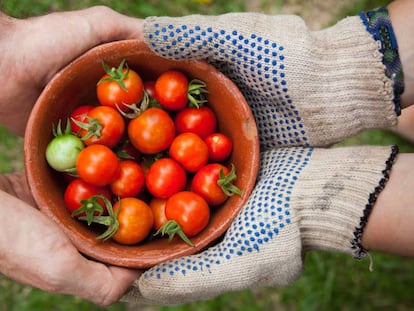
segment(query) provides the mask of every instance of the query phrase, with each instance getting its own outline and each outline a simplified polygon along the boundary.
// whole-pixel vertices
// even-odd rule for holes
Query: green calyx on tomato
[[[82,122],[72,118],[72,121],[80,128],[84,130],[85,130],[86,134],[80,138],[83,140],[86,140],[94,136],[98,138],[102,137],[101,136],[103,126],[102,125],[97,119],[86,116],[85,119],[88,122]]]
[[[51,167],[57,171],[63,172],[74,173],[76,170],[76,161],[79,154],[84,148],[84,144],[80,138],[75,135],[71,133],[71,127],[68,119],[64,133],[61,127],[61,120],[59,120],[57,127],[53,129],[53,133],[54,137],[48,144],[46,148],[45,154],[47,162]]]
[[[126,112],[140,103],[143,97],[144,92],[143,81],[139,74],[128,66],[125,59],[119,64],[118,68],[114,67],[110,68],[103,61],[102,64],[105,73],[98,82],[96,88],[96,93],[99,103],[105,106],[107,106]]]
[[[107,227],[106,231],[96,237],[98,240],[102,240],[106,241],[115,235],[119,228],[118,214],[120,209],[114,211],[111,203],[105,196],[101,195],[97,195],[92,197],[92,199],[101,199],[104,201],[106,209],[108,212],[108,216],[103,216],[102,213],[96,216],[96,210],[92,211],[92,219],[90,220],[85,216],[80,217],[77,219],[87,221],[89,226],[91,223],[95,223],[103,225]]]
[[[125,91],[129,91],[128,90],[124,82],[124,80],[128,77],[129,71],[129,67],[127,63],[126,64],[126,59],[123,59],[119,65],[118,68],[113,67],[109,67],[103,60],[102,62],[102,66],[108,77],[103,78],[98,81],[98,85],[102,83],[102,82],[113,81],[118,83],[121,88]]]
[[[137,117],[150,107],[154,106],[155,105],[151,105],[151,100],[148,93],[144,91],[143,96],[143,97],[139,106],[139,108],[136,103],[132,104],[128,104],[124,103],[123,105],[126,106],[129,110],[130,111],[126,112],[121,109],[120,109],[118,105],[116,105],[117,109],[121,114],[123,116],[128,119],[133,119]]]
[[[194,244],[191,241],[186,235],[183,231],[181,227],[176,220],[169,220],[156,232],[155,232],[154,236],[160,235],[163,236],[167,234],[169,238],[168,239],[169,242],[171,242],[175,235],[176,234],[178,234],[181,239],[190,246],[194,248]]]
[[[187,96],[189,102],[188,106],[190,107],[194,107],[198,108],[203,106],[207,101],[204,95],[208,93],[205,82],[197,79],[192,79],[194,80],[191,80],[188,87]]]
[[[126,127],[125,122],[122,116],[115,108],[102,105],[98,105],[89,111],[87,115],[82,122],[74,123],[80,128],[79,135],[86,145],[97,144],[102,144],[112,148],[118,144],[124,135],[125,127]]]
[[[144,240],[149,234],[153,226],[153,221],[154,217],[151,209],[147,203],[135,197],[127,197],[118,199],[113,205],[107,198],[100,195],[97,196],[103,200],[107,211],[108,211],[108,215],[97,215],[93,216],[92,222],[106,226],[107,228],[104,232],[96,237],[96,239],[105,241],[111,238],[116,242],[127,245],[130,245],[138,243]],[[86,220],[86,217],[80,217],[81,220]]]
[[[225,174],[223,169],[220,169],[219,174],[219,178],[217,182],[217,183],[221,188],[224,193],[228,196],[237,195],[241,195],[241,190],[236,186],[235,186],[233,182],[237,179],[237,176],[235,172],[235,167],[232,163],[230,172],[226,175]]]
[[[192,242],[188,239],[197,235],[207,226],[210,218],[210,209],[206,200],[196,193],[189,191],[181,191],[169,197],[165,203],[165,218],[168,219],[161,227],[158,231],[158,233],[163,235],[168,234],[170,242],[175,235],[178,234],[181,239],[190,246],[194,246]]]
[[[104,213],[104,209],[98,201],[98,200],[102,199],[103,195],[95,195],[87,199],[85,199],[80,201],[81,205],[81,207],[74,211],[70,216],[75,217],[81,215],[83,216],[79,217],[78,218],[78,219],[85,220],[89,226],[93,221],[95,216],[100,216]]]

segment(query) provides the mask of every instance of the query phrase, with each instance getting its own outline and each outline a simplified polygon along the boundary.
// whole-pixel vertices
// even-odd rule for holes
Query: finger
[[[46,51],[50,54],[51,64],[49,64],[47,74],[42,80],[40,85],[43,86],[52,78],[55,73],[72,60],[88,50],[100,44],[118,40],[142,38],[142,20],[124,15],[104,6],[96,6],[87,9],[68,12],[59,12],[50,14],[36,18],[30,19],[23,31],[30,33],[36,32],[36,35],[31,39],[35,45],[42,41],[41,49]],[[51,29],[59,29],[59,33],[54,33]],[[40,74],[42,69],[40,67],[36,72]]]
[[[95,36],[91,36],[97,38],[96,44],[117,40],[126,39],[143,39],[142,29],[143,27],[143,20],[136,18],[127,16],[119,13],[105,6],[98,6],[90,8],[81,11],[88,22],[92,30],[95,34]]]
[[[83,263],[80,268],[79,263],[74,269],[76,276],[72,278],[71,285],[68,285],[69,292],[67,293],[89,300],[98,305],[107,306],[119,301],[120,299],[128,290],[132,286],[133,282],[141,276],[142,271],[114,266],[110,266],[90,260],[84,259]]]

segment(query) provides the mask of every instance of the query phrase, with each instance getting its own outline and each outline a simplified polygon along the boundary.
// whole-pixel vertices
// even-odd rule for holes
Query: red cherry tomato
[[[82,105],[73,110],[73,111],[70,116],[70,119],[71,131],[74,135],[79,133],[81,128],[75,123],[75,121],[84,122],[89,111],[95,107],[91,105]]]
[[[240,191],[233,183],[234,179],[231,178],[227,181],[221,186],[218,183],[220,179],[220,171],[222,170],[224,176],[227,177],[231,172],[227,167],[221,164],[216,163],[212,163],[205,166],[196,173],[193,178],[191,184],[191,190],[203,197],[207,201],[210,206],[214,206],[219,205],[225,202],[229,195],[225,193],[224,189],[229,191],[231,195]]]
[[[217,120],[215,115],[212,109],[206,106],[198,108],[186,108],[178,112],[174,119],[174,122],[177,134],[187,132],[191,132],[199,135],[203,140],[210,134],[216,131],[217,125]]]
[[[209,158],[209,162],[221,162],[229,158],[232,151],[233,146],[232,141],[229,137],[222,133],[213,133],[206,137],[205,142],[208,148]]]
[[[131,120],[128,126],[128,135],[130,140],[134,147],[138,149],[141,152],[147,154],[154,154],[165,150],[169,147],[175,136],[175,130],[173,121],[167,112],[159,108],[149,108],[137,117]]]
[[[173,141],[170,147],[169,152],[170,157],[177,161],[179,163],[189,172],[195,172],[207,164],[209,155],[207,146],[205,142],[197,135],[189,132],[190,133],[183,133],[177,136]]]
[[[191,237],[196,235],[202,231],[207,225],[210,218],[210,210],[206,201],[196,193],[188,191],[181,191],[171,196],[166,202],[165,213],[168,220],[173,220],[177,222],[186,236]]]
[[[151,98],[155,98],[155,81],[145,81],[144,84],[144,89]]]
[[[106,73],[98,83],[96,90],[98,99],[101,105],[108,106],[116,109],[118,108],[123,111],[128,111],[129,109],[127,105],[139,104],[143,97],[144,90],[142,78],[133,70],[129,68],[124,68],[124,62],[122,62],[118,68],[105,68]]]
[[[105,196],[109,200],[111,200],[111,195],[109,189],[106,187],[99,187],[89,184],[83,180],[79,178],[75,178],[68,184],[65,190],[64,194],[64,198],[65,204],[70,213],[72,213],[82,207],[81,200],[87,200],[96,195],[101,195]],[[102,199],[98,199],[97,202],[102,208],[105,215],[106,214],[106,210],[104,201]],[[77,216],[84,216],[85,214],[83,213]]]
[[[187,106],[188,100],[187,96],[189,81],[185,74],[179,71],[175,70],[170,70],[163,73],[156,79],[155,84],[155,97],[159,103],[162,107],[168,110],[176,111],[182,109]]]
[[[153,227],[155,230],[159,230],[168,220],[166,217],[165,212],[165,208],[167,199],[153,198],[152,198],[149,204],[150,207],[153,213],[154,219],[154,223]]]
[[[184,189],[187,182],[187,178],[185,170],[174,160],[170,158],[163,158],[154,162],[150,167],[147,172],[146,177],[146,187],[149,192],[154,196],[160,198],[167,198],[171,196],[171,195]]]
[[[86,145],[97,144],[102,144],[112,148],[116,146],[121,140],[125,131],[125,122],[121,114],[113,108],[105,106],[97,106],[89,111],[85,122],[85,126],[80,131],[80,135]]]
[[[129,245],[138,243],[144,240],[149,234],[153,226],[153,215],[149,206],[143,201],[136,198],[122,198],[114,204],[113,208],[114,212],[120,209],[117,218],[119,225],[118,229],[112,238],[119,243]]]
[[[76,163],[76,170],[80,178],[93,185],[98,186],[104,186],[109,184],[114,181],[118,173],[119,167],[119,160],[115,153],[107,146],[98,144],[94,144],[86,147],[79,153]]]
[[[122,198],[125,197],[134,197],[138,195],[143,189],[145,182],[144,172],[140,165],[136,162],[131,160],[122,160],[120,162],[118,174],[116,178],[110,185],[111,190],[114,195]]]

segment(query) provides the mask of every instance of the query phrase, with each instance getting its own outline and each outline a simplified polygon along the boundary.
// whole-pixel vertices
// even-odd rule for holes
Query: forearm
[[[412,18],[414,11],[414,1],[410,0],[396,0],[389,5],[388,8],[395,35],[398,42],[400,59],[403,67],[405,88],[401,98],[403,108],[414,103],[414,37],[411,30],[414,29],[414,19]]]
[[[400,154],[397,159],[391,171],[390,178],[380,195],[369,218],[362,240],[363,246],[370,250],[385,252],[405,256],[414,257],[414,245],[413,241],[414,233],[414,227],[412,223],[414,219],[414,194],[412,190],[414,187],[414,176],[411,172],[412,166],[414,162],[414,154]],[[414,29],[414,19],[411,17],[414,12],[414,1],[410,0],[396,0],[390,4],[388,8],[394,31],[397,38],[399,48],[399,52],[404,74],[404,80],[405,88],[401,98],[403,108],[414,103],[414,38],[409,30]],[[412,122],[411,118],[412,112],[408,112],[407,116],[399,120],[399,128],[411,138]],[[412,110],[412,106],[407,111]]]
[[[397,157],[390,173],[390,177],[384,189],[380,194],[368,220],[362,239],[362,243],[363,247],[369,250],[389,253],[403,256],[414,257],[414,225],[413,227],[414,213],[414,176],[412,173],[412,168],[414,161],[414,154],[399,154]]]
[[[0,11],[0,51],[1,49],[2,53],[7,46],[5,43],[7,43],[5,40],[10,36],[11,30],[13,26],[13,18]],[[3,57],[0,59],[0,64],[2,61]],[[3,56],[3,53],[1,55]]]
[[[22,61],[21,59],[13,58],[10,56],[14,56],[15,52],[13,52],[14,47],[13,39],[16,29],[16,23],[18,20],[7,15],[0,11],[0,72],[2,72],[4,76],[0,85],[0,124],[7,127],[8,129],[13,130],[16,126],[18,127],[25,128],[22,124],[26,121],[25,118],[20,117],[20,113],[16,108],[12,114],[10,107],[15,107],[20,104],[19,101],[19,97],[13,95],[21,93],[22,92],[18,90],[19,82],[17,78],[17,73],[16,64]],[[16,134],[23,135],[23,131],[14,131]]]
[[[0,61],[0,68],[1,72],[4,72],[5,57],[7,45],[7,39],[10,33],[10,18],[2,12],[0,10],[0,56],[1,54]],[[0,113],[2,110],[2,106],[3,102],[0,96]],[[1,124],[1,120],[0,118],[0,122]]]

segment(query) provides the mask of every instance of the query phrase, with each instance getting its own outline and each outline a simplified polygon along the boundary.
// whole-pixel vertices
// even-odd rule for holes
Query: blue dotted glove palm
[[[148,45],[161,56],[174,59],[205,59],[217,67],[237,84],[245,96],[255,116],[263,148],[294,146],[327,146],[368,128],[389,128],[395,126],[400,107],[398,98],[394,94],[394,81],[387,77],[392,75],[384,70],[383,55],[378,38],[374,35],[377,29],[371,29],[367,20],[363,21],[359,16],[350,17],[329,28],[319,31],[309,31],[302,19],[297,16],[271,16],[253,13],[233,13],[217,16],[207,16],[193,15],[178,18],[162,17],[153,17],[145,19],[144,34]],[[392,27],[388,23],[388,32],[392,39]],[[394,52],[398,49],[395,43],[390,49]]]
[[[383,188],[396,153],[392,147],[353,147],[329,149],[316,149],[304,147],[292,147],[266,151],[261,154],[261,165],[257,184],[247,204],[232,224],[221,242],[202,253],[165,262],[146,271],[135,283],[132,289],[123,299],[125,301],[166,305],[183,303],[208,299],[226,292],[270,285],[286,285],[295,281],[301,273],[303,257],[306,251],[316,249],[346,252],[360,258],[364,253],[360,241],[366,220],[378,194]]]

